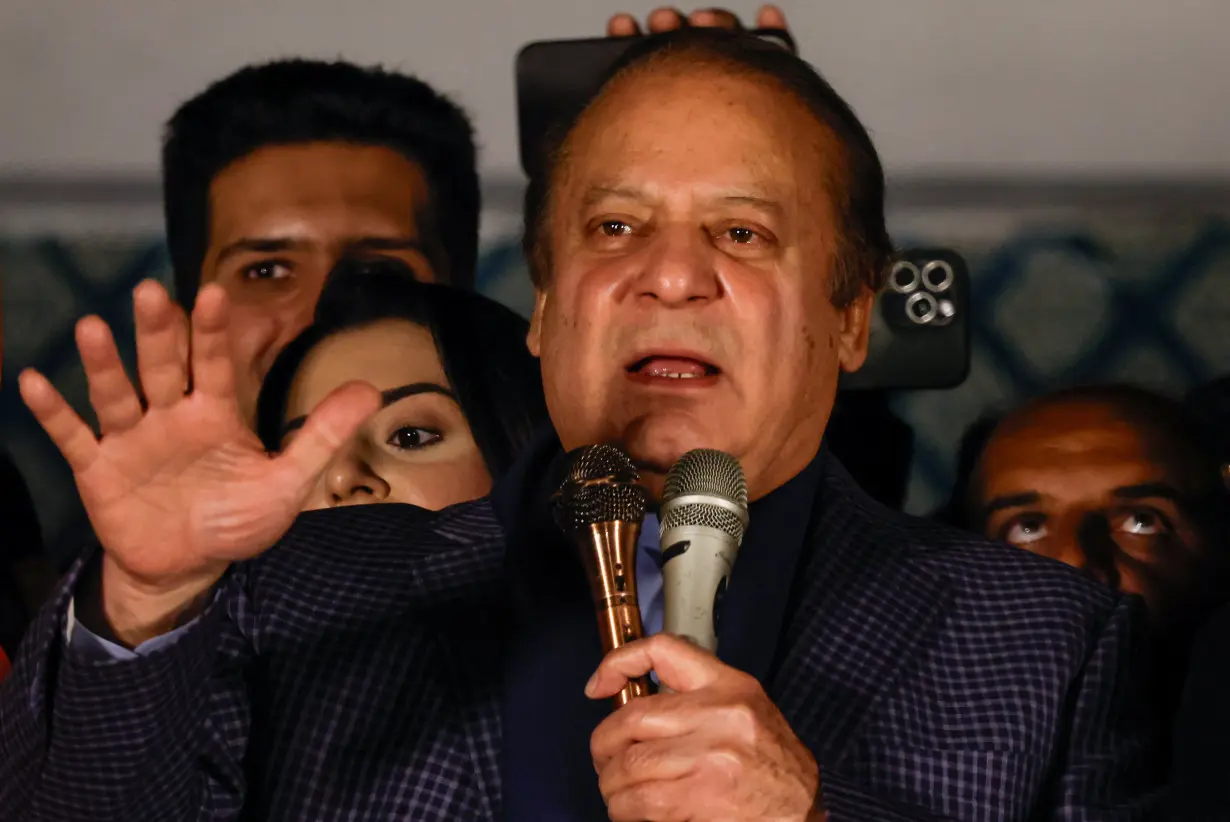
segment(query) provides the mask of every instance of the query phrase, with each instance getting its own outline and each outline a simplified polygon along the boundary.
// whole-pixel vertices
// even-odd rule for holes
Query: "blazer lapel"
[[[946,581],[910,559],[908,546],[891,524],[892,513],[868,510],[877,505],[863,494],[835,460],[830,460],[817,509],[818,513],[796,584],[791,609],[793,616],[782,639],[782,662],[769,692],[794,728],[805,729],[804,741],[824,765],[835,766],[849,749],[867,712],[937,628],[951,597]]]
[[[749,528],[731,574],[729,588],[720,606],[718,628],[718,656],[723,662],[756,677],[766,689],[788,608],[792,583],[808,537],[809,520],[825,462],[832,459],[822,452],[803,472],[762,500],[753,504],[749,517]]]
[[[509,632],[501,700],[503,708],[503,750],[498,760],[504,785],[504,818],[509,822],[574,822],[579,819],[604,819],[606,813],[589,752],[590,732],[610,713],[609,703],[588,700],[583,687],[601,660],[601,644],[587,582],[578,559],[549,518],[547,498],[563,476],[562,452],[553,432],[537,441],[492,496],[498,515],[507,530],[508,552],[506,574],[514,608],[506,624]]]

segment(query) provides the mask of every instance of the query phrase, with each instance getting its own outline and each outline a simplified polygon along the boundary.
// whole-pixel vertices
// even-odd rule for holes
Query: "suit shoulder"
[[[988,586],[988,590],[1000,594],[1017,591],[1024,595],[1037,597],[1048,593],[1070,597],[1094,607],[1110,609],[1118,598],[1109,588],[1069,565],[998,540],[994,540],[950,526],[903,514],[898,516],[897,526],[908,539],[910,556],[948,570],[948,575],[982,586]]]

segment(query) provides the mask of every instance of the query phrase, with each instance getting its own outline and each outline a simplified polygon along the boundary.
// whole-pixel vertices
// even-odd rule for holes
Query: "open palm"
[[[378,393],[371,387],[353,383],[338,390],[316,409],[300,434],[281,456],[269,456],[241,418],[234,390],[234,368],[229,354],[227,297],[216,285],[201,290],[191,323],[158,283],[141,283],[134,295],[139,374],[147,409],[127,377],[108,327],[97,317],[87,317],[77,325],[77,339],[101,433],[101,440],[41,374],[29,370],[21,376],[22,397],[69,463],[93,528],[110,560],[140,585],[168,588],[206,576],[216,579],[230,562],[251,557],[270,547],[289,527],[318,476],[336,450],[378,405]]]

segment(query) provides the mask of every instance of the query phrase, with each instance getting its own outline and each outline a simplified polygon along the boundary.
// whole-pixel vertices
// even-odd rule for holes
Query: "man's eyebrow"
[[[373,236],[354,239],[346,243],[347,248],[362,251],[415,251],[425,254],[425,250],[421,241],[416,237],[409,236],[397,237],[377,237]]]
[[[642,202],[650,199],[645,192],[631,187],[621,186],[594,186],[587,190],[583,202],[587,207],[608,198],[630,199]]]
[[[1177,502],[1181,501],[1182,495],[1176,487],[1169,483],[1162,481],[1154,481],[1119,487],[1112,492],[1115,497],[1130,500],[1139,500],[1151,498],[1164,498]]]
[[[381,395],[382,399],[381,408],[387,407],[407,397],[427,393],[433,393],[442,395],[457,402],[454,392],[446,386],[430,382],[418,382],[397,387],[383,391]],[[308,417],[304,415],[289,420],[283,427],[282,438],[301,428]]]
[[[221,262],[232,256],[246,252],[275,253],[305,248],[309,243],[302,238],[282,237],[244,237],[226,245],[219,254],[217,261]]]
[[[780,212],[784,209],[780,203],[772,199],[762,196],[747,194],[732,194],[720,197],[720,201],[727,204],[738,205],[745,205],[766,211],[775,212]]]
[[[988,516],[998,511],[1036,503],[1040,501],[1041,495],[1034,490],[1014,494],[995,497],[988,501],[983,508],[983,515]]]

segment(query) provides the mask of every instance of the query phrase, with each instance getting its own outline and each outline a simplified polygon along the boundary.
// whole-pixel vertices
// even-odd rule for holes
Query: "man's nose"
[[[388,498],[390,491],[388,483],[372,468],[367,460],[352,447],[340,453],[328,467],[325,478],[328,506],[335,507],[380,502]]]
[[[709,302],[721,296],[723,287],[715,267],[716,255],[711,240],[703,229],[692,226],[681,225],[668,227],[659,233],[635,285],[637,296],[654,300],[664,305],[677,306]]]

